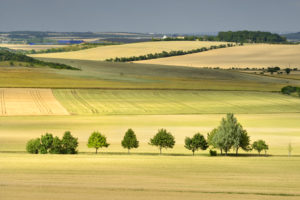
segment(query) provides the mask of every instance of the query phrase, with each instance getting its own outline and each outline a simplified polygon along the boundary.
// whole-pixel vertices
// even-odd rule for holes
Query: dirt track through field
[[[48,89],[32,89],[4,88],[0,90],[0,116],[14,116],[23,115],[70,115],[67,111],[56,99],[52,94],[52,90]]]

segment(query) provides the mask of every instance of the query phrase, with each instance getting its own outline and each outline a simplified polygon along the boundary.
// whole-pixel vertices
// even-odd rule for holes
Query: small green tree
[[[185,148],[192,151],[194,157],[195,150],[196,151],[200,150],[198,149],[205,150],[208,148],[208,145],[204,137],[204,136],[199,133],[195,134],[191,139],[190,137],[186,137],[185,142]]]
[[[261,151],[263,151],[264,149],[266,155],[266,152],[269,148],[265,141],[261,140],[257,140],[259,141],[255,141],[252,145],[252,148],[258,151],[258,152],[260,156]]]
[[[128,154],[130,151],[130,149],[134,148],[138,148],[139,146],[139,141],[138,141],[134,132],[132,129],[128,129],[124,136],[124,137],[121,143],[123,147],[123,148],[127,148],[128,150]]]
[[[62,153],[65,154],[76,154],[77,152],[78,142],[78,138],[76,138],[72,136],[70,131],[66,131],[63,136],[62,140],[61,141],[62,149]]]
[[[53,138],[53,142],[51,147],[49,151],[49,153],[54,154],[59,154],[63,153],[62,142],[57,136]]]
[[[39,152],[40,147],[41,143],[40,138],[35,138],[37,139],[32,139],[27,142],[26,147],[27,152],[33,154],[38,154]]]
[[[174,136],[165,129],[159,129],[157,134],[152,138],[151,137],[150,142],[149,144],[154,146],[158,146],[160,151],[160,155],[162,152],[162,148],[173,148],[173,147],[175,144],[175,140]]]
[[[291,71],[291,69],[289,68],[285,68],[287,69],[284,69],[287,75],[289,75]]]
[[[41,140],[40,151],[41,154],[47,154],[52,146],[53,142],[53,135],[50,133],[46,133],[46,134],[41,136]]]
[[[87,146],[90,148],[95,148],[96,150],[96,155],[97,153],[99,148],[105,147],[107,148],[110,144],[107,143],[106,138],[105,136],[100,133],[96,131],[97,132],[93,132],[90,137],[89,137]]]

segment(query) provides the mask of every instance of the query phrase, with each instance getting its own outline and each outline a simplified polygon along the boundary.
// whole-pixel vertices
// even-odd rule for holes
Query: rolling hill
[[[136,63],[158,64],[163,65],[174,65],[178,66],[199,67],[218,67],[227,69],[230,68],[265,68],[273,66],[277,66],[285,68],[289,67],[294,68],[300,68],[300,45],[286,45],[254,44],[250,44],[252,45],[247,45],[230,48],[219,49],[211,51],[179,56],[164,58],[150,60],[140,61],[136,61]]]

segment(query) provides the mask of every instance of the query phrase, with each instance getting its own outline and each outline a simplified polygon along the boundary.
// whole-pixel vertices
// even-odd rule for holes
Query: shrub
[[[41,145],[40,142],[40,138],[35,138],[37,139],[32,139],[27,142],[26,147],[26,151],[29,153],[33,154],[37,154],[39,153],[40,145]]]
[[[217,151],[213,150],[209,150],[210,157],[211,156],[217,156]]]

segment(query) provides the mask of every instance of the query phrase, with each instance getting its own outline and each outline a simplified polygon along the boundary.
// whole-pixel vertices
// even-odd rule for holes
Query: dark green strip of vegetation
[[[123,43],[111,42],[106,42],[104,43],[86,43],[75,45],[71,45],[64,47],[57,48],[53,48],[42,50],[37,51],[33,50],[25,51],[19,51],[25,54],[37,54],[50,53],[63,52],[67,52],[83,50],[87,49],[94,48],[101,46],[115,45],[119,45]]]
[[[226,44],[228,45],[223,44],[221,45],[217,45],[219,46],[214,45],[208,48],[204,47],[187,51],[180,50],[176,51],[172,51],[168,52],[164,51],[160,53],[149,54],[145,55],[128,57],[123,57],[119,58],[119,57],[108,59],[106,59],[106,61],[111,62],[126,62],[143,60],[147,60],[160,58],[169,57],[175,56],[184,55],[202,52],[211,50],[216,49],[230,47],[236,46],[233,44]]]
[[[277,34],[276,34],[269,32],[254,31],[250,31],[244,30],[246,31],[237,31],[235,32],[231,31],[223,32],[219,32],[217,36],[186,36],[182,38],[176,37],[168,37],[164,39],[153,39],[154,41],[158,41],[162,40],[167,41],[177,40],[178,41],[182,40],[193,41],[197,40],[200,41],[224,41],[228,42],[245,43],[261,43],[282,44],[296,44],[292,42],[288,42],[286,38]]]
[[[18,53],[14,53],[6,50],[1,50],[0,48],[0,61],[8,61],[12,62],[15,61],[22,62],[26,62],[31,65],[35,65],[47,66],[51,68],[58,69],[78,70],[80,70],[80,69],[64,64],[59,63],[47,62],[35,59],[31,57],[27,56],[23,54]]]

